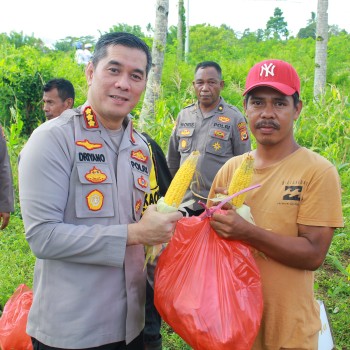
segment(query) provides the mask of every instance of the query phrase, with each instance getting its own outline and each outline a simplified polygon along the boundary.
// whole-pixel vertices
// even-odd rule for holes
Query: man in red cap
[[[272,59],[255,64],[249,71],[244,92],[244,107],[251,132],[256,138],[256,149],[252,151],[255,161],[252,185],[261,184],[259,188],[248,192],[245,203],[250,207],[255,226],[238,215],[233,207],[227,208],[227,215],[214,214],[211,222],[212,226],[221,237],[232,240],[240,240],[252,246],[258,252],[255,256],[261,274],[264,303],[264,310],[259,333],[252,349],[274,350],[279,349],[301,349],[316,350],[318,346],[318,335],[321,327],[319,306],[313,294],[314,271],[322,265],[330,245],[335,229],[343,226],[340,180],[335,166],[321,156],[299,145],[293,136],[293,123],[299,118],[302,108],[302,103],[299,98],[300,90],[300,82],[297,72],[288,62]],[[242,161],[242,156],[237,156],[230,159],[220,170],[214,180],[209,197],[213,197],[215,191],[225,193],[234,172]]]

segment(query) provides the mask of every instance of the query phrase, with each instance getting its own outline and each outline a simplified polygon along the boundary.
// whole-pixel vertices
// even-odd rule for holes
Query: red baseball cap
[[[270,87],[277,90],[285,95],[292,96],[296,91],[300,96],[300,80],[298,75],[295,69],[290,64],[286,62],[281,60],[272,59],[270,60],[265,60],[254,65],[250,70],[247,77],[246,82],[245,88],[243,96],[253,89],[257,87],[263,86]]]

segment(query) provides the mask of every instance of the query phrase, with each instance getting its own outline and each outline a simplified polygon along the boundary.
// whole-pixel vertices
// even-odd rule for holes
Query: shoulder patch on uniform
[[[237,124],[237,127],[240,133],[240,137],[242,141],[247,141],[249,138],[247,128],[247,126],[245,122],[241,122]]]

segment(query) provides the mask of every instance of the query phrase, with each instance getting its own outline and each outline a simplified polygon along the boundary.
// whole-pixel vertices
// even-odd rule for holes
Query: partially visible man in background
[[[92,57],[92,45],[91,43],[87,43],[84,45],[83,56],[83,64],[87,65],[90,61]]]
[[[79,65],[83,65],[84,63],[84,53],[83,46],[81,42],[77,42],[76,45],[75,60]]]
[[[14,211],[14,195],[12,175],[11,167],[8,153],[7,148],[6,141],[2,127],[0,125],[0,228],[1,230],[5,229],[8,225],[10,218],[10,213]]]
[[[67,109],[73,108],[74,105],[75,93],[74,87],[70,81],[62,78],[57,78],[49,81],[44,85],[43,90],[43,110],[47,119],[50,120],[57,117],[63,113]]]

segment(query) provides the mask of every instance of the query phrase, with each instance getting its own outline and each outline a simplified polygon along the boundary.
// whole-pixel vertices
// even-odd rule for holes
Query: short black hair
[[[221,79],[222,77],[222,70],[220,66],[217,62],[211,61],[205,61],[198,63],[195,69],[195,73],[201,68],[214,67],[217,71]]]
[[[107,48],[112,45],[113,46],[119,45],[131,48],[135,48],[140,50],[144,52],[147,58],[146,73],[147,77],[152,65],[152,59],[151,55],[150,50],[146,43],[142,40],[136,36],[130,33],[124,32],[112,32],[103,35],[100,37],[96,44],[92,59],[92,63],[96,66],[100,60],[104,58],[107,54]]]
[[[55,78],[50,80],[44,85],[43,90],[44,92],[48,92],[56,88],[58,92],[59,98],[63,101],[67,100],[68,98],[72,98],[74,104],[75,95],[75,91],[73,85],[69,80],[61,78]]]

